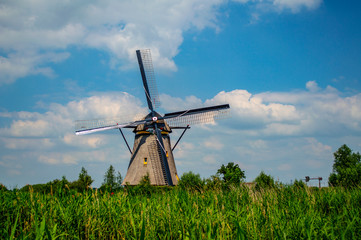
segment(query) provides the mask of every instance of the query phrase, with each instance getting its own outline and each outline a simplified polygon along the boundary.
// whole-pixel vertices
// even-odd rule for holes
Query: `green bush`
[[[130,185],[126,185],[125,188],[126,192],[130,195],[132,196],[141,195],[145,195],[149,196],[153,193],[157,191],[158,187],[154,186],[153,187],[150,183],[149,173],[141,178],[141,180],[139,184],[134,186]]]
[[[4,185],[0,183],[0,191],[7,191],[9,190],[5,187],[7,186],[4,186]]]
[[[226,167],[223,163],[220,169],[218,169],[217,174],[219,174],[223,176],[223,181],[226,187],[227,186],[233,185],[235,186],[239,186],[241,182],[245,179],[245,172],[241,170],[241,168],[237,165],[239,164],[234,164],[233,162],[229,162]]]
[[[297,189],[306,189],[307,187],[307,186],[302,180],[298,180],[296,179],[293,184],[293,187]]]
[[[223,185],[223,183],[218,174],[214,175],[210,176],[212,177],[206,179],[205,182],[205,188],[208,190],[214,190],[221,189]]]
[[[65,192],[69,191],[69,186],[70,184],[68,180],[63,175],[62,180],[56,179],[47,183],[43,184],[39,184],[27,185],[21,188],[20,191],[25,192],[35,192],[49,194],[47,193],[58,194],[62,194]]]
[[[122,177],[119,171],[117,177],[115,174],[115,170],[113,166],[111,164],[109,168],[107,171],[104,176],[104,181],[101,186],[100,189],[100,190],[104,192],[105,191],[113,192],[117,191],[121,189]]]
[[[262,170],[261,172],[256,178],[254,181],[256,183],[255,188],[257,190],[273,188],[275,187],[275,183],[273,177],[269,175],[266,175]]]
[[[199,174],[194,174],[191,170],[190,172],[184,173],[183,174],[178,184],[180,188],[185,189],[201,191],[202,190],[204,186],[204,182],[201,178]]]
[[[357,187],[361,187],[361,156],[358,152],[354,154],[348,146],[344,144],[334,153],[334,158],[333,171],[329,177],[329,186],[341,186],[349,188]]]

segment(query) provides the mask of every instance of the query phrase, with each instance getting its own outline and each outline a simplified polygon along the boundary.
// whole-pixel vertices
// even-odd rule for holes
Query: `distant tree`
[[[344,143],[334,154],[334,158],[333,171],[329,177],[329,186],[341,186],[350,188],[351,187],[361,186],[361,156],[358,152],[354,154],[351,149]]]
[[[133,194],[138,195],[139,193],[142,194],[150,196],[153,192],[154,191],[154,187],[150,184],[150,178],[148,173],[147,175],[143,176],[140,181],[138,185],[134,186],[130,186],[128,193],[131,193],[131,195]]]
[[[113,191],[117,190],[121,187],[122,177],[119,171],[117,176],[115,176],[115,170],[113,166],[111,164],[104,176],[104,181],[102,184],[101,189],[104,190]]]
[[[69,182],[64,175],[61,180],[57,179],[50,181],[44,184],[25,185],[25,186],[20,189],[20,191],[28,192],[30,191],[44,193],[60,194],[59,195],[66,193],[69,188]]]
[[[190,172],[184,173],[182,175],[180,180],[178,184],[181,188],[186,189],[195,190],[199,191],[203,188],[204,184],[204,182],[201,178],[199,174],[196,174],[191,171]]]
[[[120,172],[118,170],[116,178],[117,187],[120,188],[123,181],[123,179]]]
[[[104,186],[110,190],[114,187],[116,183],[115,176],[115,171],[113,166],[111,164],[110,166],[106,172],[104,176],[104,181],[102,185],[103,186]]]
[[[75,188],[79,191],[89,190],[87,189],[89,189],[91,185],[94,180],[92,179],[90,175],[88,175],[87,171],[83,166],[79,175],[78,180],[75,181],[71,183],[71,187],[74,188]]]
[[[212,175],[211,177],[206,179],[205,181],[206,189],[211,189],[215,190],[216,189],[220,189],[222,186],[222,180],[220,178],[219,174],[215,174],[217,175]]]
[[[233,184],[237,186],[245,179],[245,172],[241,170],[241,168],[237,165],[239,164],[234,164],[233,162],[229,162],[226,167],[222,163],[222,165],[220,169],[218,169],[217,174],[223,175],[223,182],[227,185],[231,185]]]
[[[296,178],[293,184],[293,187],[297,189],[306,189],[307,185],[301,180],[298,180]]]
[[[151,186],[150,182],[150,178],[148,173],[147,175],[144,175],[141,179],[138,185],[138,186],[143,187],[149,187]]]
[[[0,185],[0,191],[8,191],[8,190],[5,185],[4,186],[1,182]]]
[[[275,187],[275,183],[273,177],[264,173],[262,170],[261,172],[256,178],[254,181],[256,183],[255,188],[257,190],[265,189],[269,188],[273,188]]]

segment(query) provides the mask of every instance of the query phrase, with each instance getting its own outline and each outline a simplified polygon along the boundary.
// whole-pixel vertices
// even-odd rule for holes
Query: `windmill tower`
[[[164,114],[163,116],[156,112],[155,108],[159,107],[160,103],[154,75],[153,67],[150,50],[137,50],[136,52],[147,102],[150,113],[142,119],[123,123],[121,121],[113,119],[76,121],[76,135],[81,135],[118,128],[131,154],[131,157],[128,168],[123,184],[137,185],[145,175],[149,175],[151,185],[177,185],[179,181],[173,155],[173,151],[184,134],[191,124],[195,124],[206,123],[226,117],[229,112],[229,104],[220,105],[208,107],[192,109]],[[135,135],[133,150],[130,149],[129,145],[122,132],[122,128],[132,128]],[[173,129],[183,129],[182,133],[174,146],[172,148],[169,135]]]

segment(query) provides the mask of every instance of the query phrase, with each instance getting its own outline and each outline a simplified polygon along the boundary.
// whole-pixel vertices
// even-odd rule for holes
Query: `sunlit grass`
[[[285,239],[361,239],[361,223],[360,219],[361,193],[360,189],[347,190],[340,188],[308,189],[302,189],[286,186],[268,190],[255,191],[246,187],[233,188],[229,190],[218,189],[193,192],[177,188],[139,194],[130,194],[125,191],[121,191],[114,194],[97,192],[79,193],[64,190],[64,193],[47,194],[13,191],[0,191],[0,239],[7,239],[17,238],[24,239],[46,238],[51,239],[157,239]]]

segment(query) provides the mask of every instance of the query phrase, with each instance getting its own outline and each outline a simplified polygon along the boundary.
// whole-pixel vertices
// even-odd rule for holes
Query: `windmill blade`
[[[113,129],[118,129],[128,127],[136,126],[140,124],[146,123],[146,120],[142,120],[124,123],[121,123],[115,119],[97,119],[93,120],[84,120],[76,121],[75,124],[75,131],[76,135],[83,135],[92,133],[102,131]]]
[[[230,108],[229,104],[223,104],[225,105],[220,105],[208,107],[193,109],[165,114],[162,119],[166,119],[169,126],[176,127],[180,126],[197,124],[208,123],[212,122],[216,120],[223,119],[229,116]]]
[[[137,57],[141,74],[146,97],[148,105],[148,108],[153,112],[156,107],[157,109],[160,105],[160,103],[156,82],[153,67],[150,49],[146,49],[144,50],[136,50]]]

